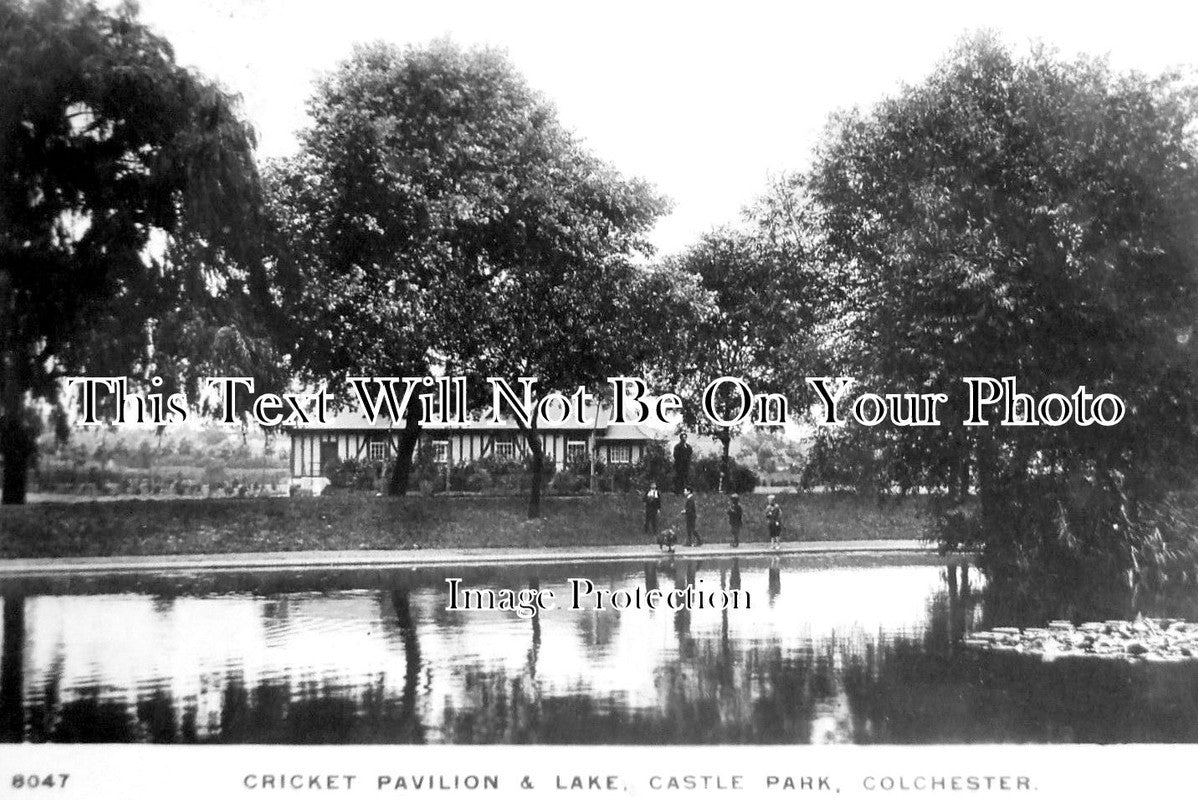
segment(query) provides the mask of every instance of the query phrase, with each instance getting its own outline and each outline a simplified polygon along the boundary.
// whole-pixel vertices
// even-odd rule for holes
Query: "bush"
[[[568,471],[555,474],[549,482],[548,491],[553,494],[562,495],[581,494],[586,492],[589,488],[589,476],[583,476]]]
[[[638,484],[643,488],[647,488],[650,483],[656,483],[661,490],[672,484],[673,474],[673,466],[672,457],[662,443],[654,441],[648,444],[638,465],[640,473]]]
[[[1198,585],[1198,498],[1191,493],[1175,493],[1148,508],[1137,520],[1129,523],[1124,538],[1129,542],[1131,567],[1137,589],[1158,592],[1180,587],[1188,592]]]
[[[353,458],[344,460],[336,459],[325,466],[321,474],[329,480],[331,486],[338,489],[373,490],[379,477],[379,470],[373,462],[363,462]]]
[[[465,482],[465,490],[472,492],[485,492],[491,490],[494,486],[494,481],[489,472],[485,469],[480,469],[475,470],[466,477]]]
[[[597,483],[599,492],[618,492],[641,491],[647,486],[647,482],[639,465],[612,464],[608,463],[603,465],[597,471]]]
[[[530,484],[530,459],[501,460],[489,456],[472,462],[462,463],[448,467],[448,487],[449,491],[472,492],[492,492],[500,494],[517,494],[528,491]],[[435,493],[445,491],[447,487],[446,465],[432,463],[430,451],[417,458],[413,466],[412,478],[419,485],[426,486],[428,492]],[[547,490],[558,471],[554,459],[545,456],[542,463],[542,488]]]
[[[984,499],[935,509],[941,550],[973,549],[979,552],[979,563],[995,581],[1010,586],[1069,586],[1081,591],[1091,587],[1120,587],[1132,593],[1158,593],[1179,588],[1191,590],[1198,585],[1198,497],[1190,493],[1172,493],[1153,503],[1131,504],[1120,484],[1062,480],[1057,476],[1044,476],[1030,480],[1012,481]]]
[[[91,466],[79,466],[61,463],[40,463],[30,475],[31,486],[44,490],[50,487],[63,485],[68,486],[73,490],[88,482],[105,485],[112,483],[118,484],[122,479],[121,471]]]
[[[720,481],[722,465],[722,458],[718,455],[707,455],[697,459],[692,466],[689,485],[697,492],[716,492],[721,490]],[[752,492],[759,482],[756,472],[732,459],[729,459],[729,487],[724,487],[724,491],[746,494]]]
[[[591,473],[591,459],[587,458],[578,459],[568,462],[563,466],[562,470],[572,474],[589,478]],[[595,468],[597,474],[602,468],[602,462],[595,462]]]
[[[204,467],[202,475],[202,482],[209,484],[221,483],[227,479],[227,475],[226,471],[222,465],[218,463],[210,463]]]
[[[661,490],[666,491],[673,483],[673,461],[660,442],[654,442],[649,445],[640,461],[634,465],[603,463],[596,463],[597,490],[601,492],[644,492],[651,483],[656,483]],[[716,454],[699,458],[692,463],[689,484],[696,492],[711,493],[719,491],[721,460]],[[730,459],[731,485],[730,491],[750,494],[760,481],[755,471],[735,461]]]

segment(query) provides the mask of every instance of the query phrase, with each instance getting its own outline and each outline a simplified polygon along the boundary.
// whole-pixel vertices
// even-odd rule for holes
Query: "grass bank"
[[[0,558],[186,554],[312,550],[397,549],[477,547],[553,547],[644,543],[642,503],[636,495],[615,494],[573,498],[546,498],[541,519],[527,520],[525,500],[513,497],[430,497],[384,498],[343,494],[326,498],[262,498],[92,502],[0,507]],[[924,537],[928,524],[922,497],[879,505],[875,500],[839,495],[780,495],[787,540],[914,539]],[[700,534],[708,541],[726,541],[728,532],[724,498],[715,494],[698,496]],[[744,541],[765,541],[764,496],[752,495],[742,499],[745,510]],[[684,537],[680,498],[665,496],[661,527],[672,526]]]

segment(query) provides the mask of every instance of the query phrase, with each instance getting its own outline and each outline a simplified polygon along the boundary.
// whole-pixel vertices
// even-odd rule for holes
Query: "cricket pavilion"
[[[290,480],[292,487],[318,494],[328,485],[327,469],[337,462],[353,459],[363,463],[384,464],[396,456],[404,426],[403,420],[392,420],[382,415],[372,424],[363,413],[346,411],[323,423],[302,423],[284,428],[290,437]],[[596,464],[629,465],[638,463],[651,443],[664,439],[668,431],[643,425],[612,422],[607,408],[592,409],[585,417],[592,418],[587,422],[568,421],[537,427],[545,456],[560,466],[590,459]],[[527,436],[513,420],[469,419],[455,422],[431,422],[423,426],[416,455],[430,454],[434,463],[448,466],[466,464],[482,459],[520,461],[528,455]]]

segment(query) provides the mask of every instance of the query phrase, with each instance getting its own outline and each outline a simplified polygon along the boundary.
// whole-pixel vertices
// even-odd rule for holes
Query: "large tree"
[[[987,34],[964,40],[925,81],[867,110],[845,114],[834,120],[811,175],[811,190],[821,212],[827,260],[845,294],[833,314],[846,324],[841,370],[874,392],[944,391],[952,399],[940,427],[858,430],[870,452],[883,455],[879,480],[937,487],[963,497],[974,487],[980,496],[980,527],[973,531],[995,564],[1081,553],[1119,574],[1135,560],[1127,536],[1146,504],[1189,479],[1198,454],[1194,322],[1198,309],[1198,153],[1194,144],[1195,92],[1175,75],[1116,74],[1101,60],[1064,61],[1043,50],[1019,58]],[[1116,427],[1066,425],[1059,427],[962,426],[963,376],[1017,376],[1020,390],[1038,397],[1051,392],[1070,394],[1079,385],[1117,394],[1127,401],[1127,417]]]
[[[551,104],[532,90],[500,52],[484,49],[465,50],[443,40],[425,47],[363,46],[319,84],[309,106],[311,124],[301,137],[301,154],[276,165],[267,176],[279,253],[276,280],[295,321],[287,349],[309,379],[337,383],[347,375],[423,375],[435,371],[533,375],[552,387],[595,379],[613,348],[611,333],[621,321],[617,295],[633,280],[629,261],[662,205],[643,184],[622,179],[590,154],[562,127]],[[408,413],[390,489],[403,493],[421,424],[419,413]]]
[[[78,0],[4,1],[0,6],[0,186],[0,457],[4,462],[3,503],[23,503],[28,468],[35,451],[38,401],[57,401],[61,376],[81,373],[150,375],[154,363],[161,364],[168,344],[196,343],[193,337],[157,325],[182,310],[213,322],[191,288],[210,299],[238,292],[248,284],[246,270],[228,267],[219,254],[252,265],[256,257],[243,251],[256,215],[257,187],[252,134],[240,118],[235,100],[211,83],[176,64],[170,44],[140,23],[132,3],[111,11]],[[208,256],[202,259],[163,259],[162,245],[184,228],[191,242]]]
[[[582,386],[601,398],[608,377],[639,374],[655,357],[661,333],[650,329],[669,322],[672,305],[652,305],[657,274],[633,264],[628,255],[646,245],[638,238],[657,214],[658,204],[642,185],[627,183],[599,164],[583,162],[587,168],[564,175],[550,202],[557,208],[527,241],[516,243],[503,279],[491,282],[486,288],[488,312],[467,329],[479,346],[458,350],[463,365],[473,373],[513,379],[520,376],[537,377],[537,395],[556,391],[568,395]],[[535,415],[529,425],[515,419],[526,441],[530,482],[528,517],[539,517],[542,478],[545,465],[543,442]]]
[[[799,219],[783,220],[753,212],[754,225],[745,230],[726,228],[712,231],[679,256],[668,258],[664,269],[692,277],[700,296],[678,330],[665,330],[671,341],[663,347],[656,371],[684,397],[684,422],[702,433],[715,437],[721,446],[721,481],[723,490],[732,491],[729,475],[730,446],[735,435],[746,424],[716,425],[699,406],[705,387],[720,377],[740,378],[752,392],[788,395],[803,367],[810,363],[813,350],[813,325],[820,311],[816,303],[820,283],[811,268],[808,249],[799,232],[807,224]],[[742,393],[728,382],[714,396],[714,409],[722,419],[732,419],[744,409]]]

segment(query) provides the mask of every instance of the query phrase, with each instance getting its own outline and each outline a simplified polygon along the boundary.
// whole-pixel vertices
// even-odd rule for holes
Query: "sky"
[[[598,155],[627,175],[646,178],[673,201],[673,211],[660,221],[651,238],[663,254],[681,250],[712,228],[735,222],[773,174],[806,167],[831,112],[855,106],[866,107],[910,83],[920,82],[961,36],[983,27],[995,30],[1016,50],[1038,41],[1058,48],[1062,55],[1107,55],[1115,67],[1151,72],[1198,63],[1198,3],[1035,2],[739,3],[615,2],[596,3],[369,0],[140,0],[143,19],[173,42],[178,60],[216,79],[243,96],[246,112],[258,132],[261,157],[292,154],[314,78],[336,67],[357,42],[380,40],[416,45],[447,36],[462,45],[499,45],[532,85],[556,104],[561,119]]]

